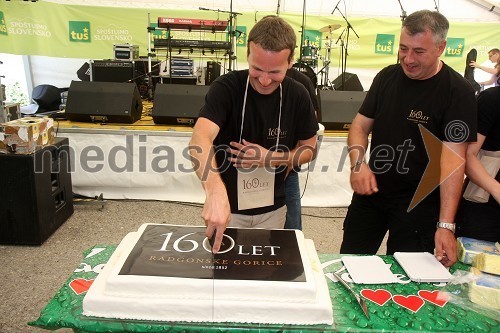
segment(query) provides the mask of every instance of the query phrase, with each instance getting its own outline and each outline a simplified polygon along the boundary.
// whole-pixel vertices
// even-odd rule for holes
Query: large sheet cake
[[[160,224],[144,224],[135,232],[130,233],[123,239],[101,273],[94,282],[83,301],[83,315],[110,318],[164,321],[260,323],[309,325],[316,324],[332,324],[333,320],[331,301],[326,281],[312,240],[305,240],[302,231],[229,228],[225,231],[222,248],[218,254],[212,255],[204,227],[183,226]]]

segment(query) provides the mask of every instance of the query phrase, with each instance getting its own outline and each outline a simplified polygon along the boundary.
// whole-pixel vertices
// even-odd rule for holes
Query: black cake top
[[[169,277],[211,279],[256,280],[306,282],[302,260],[294,230],[278,230],[227,228],[224,235],[223,243],[219,253],[213,255],[208,240],[205,235],[205,227],[183,226],[160,224],[152,224],[147,226],[125,262],[119,274],[126,275],[159,276]]]

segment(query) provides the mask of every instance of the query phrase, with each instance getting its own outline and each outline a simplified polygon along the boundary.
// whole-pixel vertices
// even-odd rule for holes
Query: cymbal
[[[321,32],[330,32],[338,29],[342,26],[339,24],[330,24],[332,25],[328,25],[318,30]]]

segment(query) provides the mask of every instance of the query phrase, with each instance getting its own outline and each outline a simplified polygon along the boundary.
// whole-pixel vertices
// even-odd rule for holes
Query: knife
[[[357,294],[336,272],[332,272],[332,273],[339,282],[352,293],[368,319],[370,319],[370,316],[367,307],[366,300]]]
[[[210,248],[212,252],[212,264],[213,268],[212,275],[212,321],[214,321],[215,313],[215,264],[215,255],[213,252],[213,248],[215,241],[217,231],[215,228],[212,236],[209,240]]]

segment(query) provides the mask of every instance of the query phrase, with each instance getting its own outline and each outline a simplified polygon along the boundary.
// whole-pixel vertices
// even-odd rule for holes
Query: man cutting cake
[[[317,124],[312,104],[305,86],[285,76],[287,69],[292,68],[296,38],[293,28],[278,16],[266,16],[253,27],[248,36],[247,58],[249,69],[230,72],[217,78],[211,85],[194,129],[190,145],[190,152],[196,173],[202,182],[206,197],[202,213],[206,226],[206,235],[210,238],[216,234],[212,252],[217,253],[220,247],[224,230],[228,226],[252,228],[283,228],[286,214],[284,182],[289,169],[311,161],[315,157]]]

